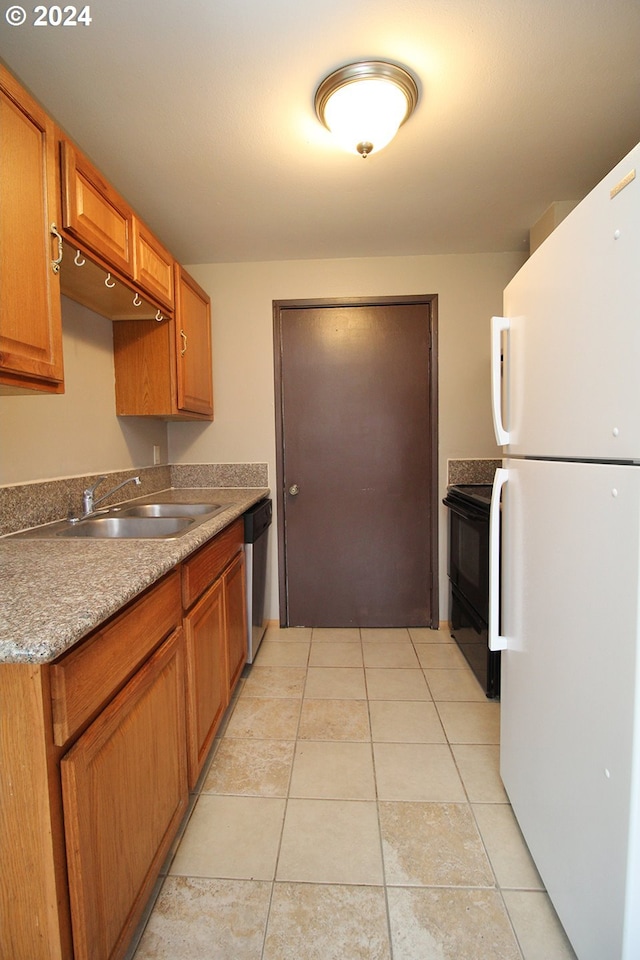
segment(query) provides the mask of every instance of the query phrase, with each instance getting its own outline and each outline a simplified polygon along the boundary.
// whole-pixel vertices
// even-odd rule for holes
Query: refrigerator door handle
[[[508,480],[508,470],[500,467],[495,473],[491,500],[490,515],[489,546],[489,582],[490,586],[489,605],[488,645],[491,651],[499,651],[507,649],[507,637],[500,635],[500,533],[501,493]]]
[[[510,443],[510,436],[503,423],[502,410],[502,361],[501,350],[502,340],[501,336],[502,332],[508,332],[510,328],[510,322],[509,318],[493,316],[491,320],[491,387],[493,420],[496,439],[499,446],[504,446]]]

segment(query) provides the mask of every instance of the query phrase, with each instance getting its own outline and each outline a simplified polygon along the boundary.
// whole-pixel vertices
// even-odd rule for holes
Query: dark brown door
[[[435,297],[327,305],[283,302],[275,303],[276,342],[281,623],[293,626],[437,626],[436,462]]]

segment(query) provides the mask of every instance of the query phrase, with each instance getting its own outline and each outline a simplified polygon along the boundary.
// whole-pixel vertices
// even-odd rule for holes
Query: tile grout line
[[[423,889],[467,889],[471,890],[480,889],[494,890],[498,895],[500,904],[508,922],[518,955],[521,959],[526,956],[517,934],[514,922],[504,897],[504,890],[520,890],[529,892],[529,887],[501,887],[499,880],[476,815],[476,808],[481,805],[490,806],[510,806],[509,802],[479,799],[474,805],[469,792],[473,785],[471,781],[467,784],[453,747],[459,743],[465,745],[466,741],[457,741],[453,744],[439,708],[440,703],[451,703],[447,700],[435,701],[426,673],[427,668],[420,662],[415,641],[409,630],[408,635],[422,675],[443,732],[449,755],[462,786],[464,799],[458,802],[466,804],[471,816],[494,881],[492,886],[486,887],[475,884],[435,884]],[[264,922],[261,947],[259,956],[264,960],[267,947],[267,939],[276,889],[278,868],[283,846],[284,832],[293,779],[298,746],[307,741],[301,741],[300,736],[302,725],[303,712],[313,648],[313,630],[311,630],[307,654],[304,681],[299,699],[299,707],[293,743],[293,752],[287,782],[277,851]],[[381,803],[378,784],[378,772],[375,759],[375,743],[371,709],[373,701],[369,695],[369,685],[367,681],[367,671],[364,662],[365,642],[360,629],[358,644],[361,652],[365,694],[369,727],[369,743],[373,774],[374,797],[376,805],[378,840],[382,873],[382,886],[384,894],[388,944],[390,960],[394,954],[391,924],[391,913],[389,901],[389,889],[414,890],[414,884],[388,884],[380,812]],[[201,796],[206,777],[215,762],[215,758],[226,735],[227,728],[237,705],[242,690],[239,685],[233,708],[225,718],[220,732],[216,737],[198,782],[191,793],[189,813],[185,818],[184,825],[174,843],[171,854],[171,860],[166,865],[166,870],[159,878],[158,889],[153,898],[153,903],[146,916],[144,926],[136,940],[137,948],[148,923],[155,903],[165,882],[169,876],[169,870],[194,809]],[[377,885],[368,883],[360,884],[337,883],[337,887],[374,887]],[[461,697],[458,702],[465,703],[482,703]],[[398,733],[398,740],[378,742],[415,742],[403,740]],[[127,960],[133,960],[135,949],[127,955]],[[546,891],[531,887],[531,892],[544,892]],[[316,881],[308,880],[306,884],[313,885]],[[334,738],[319,742],[333,742]],[[467,663],[459,668],[462,673]],[[258,693],[258,697],[268,695]],[[341,699],[339,697],[321,699]],[[429,742],[420,740],[415,743]],[[474,745],[470,740],[469,746]],[[455,669],[445,667],[441,669]]]
[[[260,955],[261,960],[264,960],[274,894],[276,887],[278,870],[282,848],[286,819],[290,796],[291,786],[299,736],[304,697],[307,681],[313,634],[313,629],[311,632],[305,672],[305,677],[300,700],[300,705],[293,744],[294,744],[293,752],[284,801],[280,834],[274,865],[268,904],[265,917],[263,939]]]
[[[367,701],[367,712],[369,720],[369,726],[371,753],[373,771],[379,846],[381,859],[382,877],[389,950],[389,959],[393,960],[394,951],[392,934],[391,915],[389,900],[389,891],[387,881],[386,864],[380,814],[380,800],[378,788],[378,779],[377,766],[375,761],[374,738],[373,726],[371,714],[371,703],[367,679],[367,672],[364,668],[365,690]],[[363,650],[363,669],[364,667],[364,647]]]
[[[469,795],[469,790],[453,750],[449,734],[444,723],[440,709],[431,689],[425,668],[418,657],[424,677],[445,735],[448,750],[463,789],[470,815],[472,819],[494,881],[493,887],[488,889],[494,889],[498,895],[522,960],[524,960],[524,955],[510,914],[506,905],[494,866],[478,823],[473,804]],[[412,637],[412,642],[415,648],[415,642]],[[465,664],[459,669],[464,669]],[[419,651],[415,650],[417,656]]]
[[[237,703],[239,694],[234,692],[234,696],[228,706],[222,721],[220,731],[215,737],[206,760],[193,790],[189,790],[187,808],[159,873],[155,884],[144,911],[123,960],[135,960],[135,955],[148,925],[158,900],[169,877],[171,866],[176,857],[180,844],[200,798],[205,780],[219,747],[222,737]]]
[[[463,776],[451,744],[450,738],[443,721],[441,712],[438,707],[438,701],[434,699],[434,703],[443,728],[451,756],[467,799],[467,804],[488,864],[495,881],[494,888],[498,895],[508,921],[509,925],[522,960],[524,960],[524,953],[511,916],[503,895],[503,890],[499,882],[497,874],[483,835],[479,825],[473,803],[470,796],[468,787]],[[468,668],[467,661],[460,669]],[[428,679],[425,671],[425,679],[428,685]]]

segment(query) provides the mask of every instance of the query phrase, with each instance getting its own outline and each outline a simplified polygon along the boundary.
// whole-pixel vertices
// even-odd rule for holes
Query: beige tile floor
[[[487,700],[448,632],[424,630],[335,630],[269,629],[253,667],[247,669],[194,795],[190,817],[158,887],[160,891],[132,955],[137,960],[575,960],[518,829],[498,774],[499,704]]]

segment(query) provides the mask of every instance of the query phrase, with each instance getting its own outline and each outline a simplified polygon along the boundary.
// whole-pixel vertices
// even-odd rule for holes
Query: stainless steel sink
[[[41,526],[9,536],[18,539],[56,539],[60,538],[79,539],[164,539],[180,537],[232,505],[215,503],[178,503],[156,502],[152,503],[115,506],[78,521],[61,521]]]
[[[66,528],[57,533],[56,537],[93,538],[154,538],[152,539],[171,537],[186,531],[193,523],[193,519],[174,517],[144,517],[119,515],[90,518],[74,524],[67,524]]]
[[[217,503],[148,503],[122,508],[119,512],[119,516],[138,517],[151,517],[155,518],[168,517],[194,517],[206,514],[214,515],[224,509],[224,505]]]

